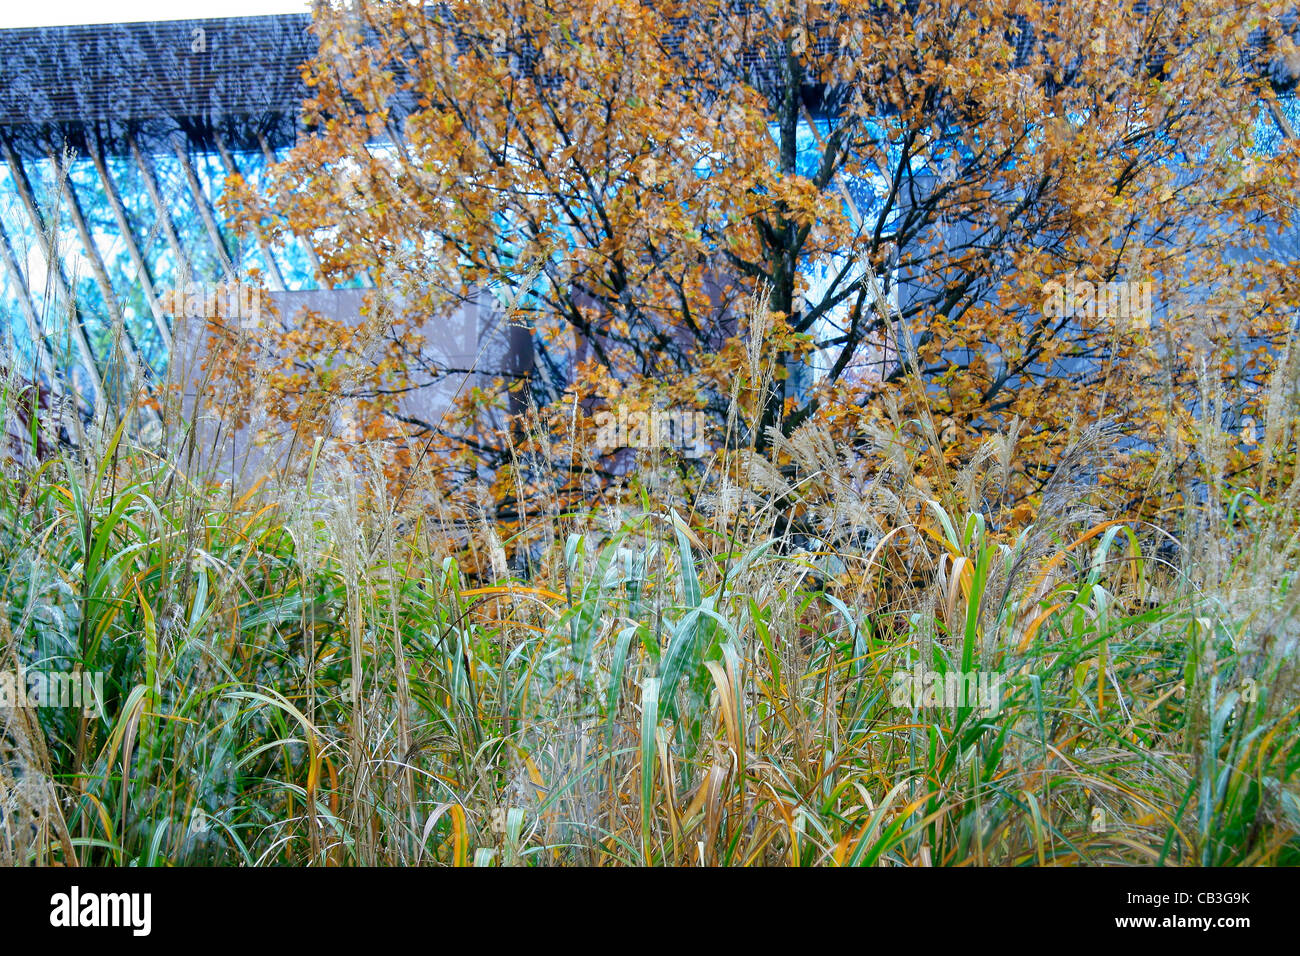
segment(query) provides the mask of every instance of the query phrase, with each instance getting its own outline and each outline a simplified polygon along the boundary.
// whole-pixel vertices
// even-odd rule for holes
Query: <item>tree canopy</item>
[[[1275,122],[1277,65],[1294,57],[1283,4],[1009,0],[805,0],[508,0],[421,5],[365,2],[316,10],[319,53],[307,67],[306,135],[263,184],[237,184],[229,199],[243,224],[272,240],[293,232],[314,242],[328,280],[365,279],[377,290],[361,328],[309,322],[275,344],[294,353],[273,375],[279,415],[302,415],[341,394],[360,402],[365,436],[384,441],[394,475],[437,455],[437,480],[449,489],[485,475],[498,499],[586,497],[627,476],[627,453],[594,439],[618,408],[705,415],[710,443],[749,449],[781,466],[780,440],[806,423],[827,431],[841,451],[871,449],[882,424],[915,429],[923,407],[935,423],[932,467],[969,463],[991,433],[1019,428],[1016,501],[1032,502],[1050,479],[1063,448],[1086,427],[1108,421],[1128,438],[1112,479],[1132,507],[1146,507],[1153,474],[1194,473],[1196,450],[1176,436],[1206,409],[1200,397],[1207,375],[1231,386],[1229,406],[1216,409],[1229,454],[1246,470],[1264,453],[1240,430],[1292,325],[1297,291],[1287,258],[1269,252],[1270,238],[1291,225],[1298,165],[1293,140],[1266,149],[1260,134]],[[398,396],[436,385],[455,372],[428,359],[421,328],[487,291],[530,340],[532,366],[461,392],[454,413],[432,421],[402,413]],[[539,445],[566,469],[559,487],[529,488],[516,463]],[[1153,460],[1146,443],[1173,435],[1186,456]],[[708,458],[683,455],[683,473],[701,475]],[[544,436],[511,426],[527,409]]]

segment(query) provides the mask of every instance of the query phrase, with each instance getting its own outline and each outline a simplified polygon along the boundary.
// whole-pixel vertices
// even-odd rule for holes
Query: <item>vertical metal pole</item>
[[[140,149],[133,134],[128,134],[127,140],[130,152],[141,174],[146,190],[155,209],[158,223],[177,262],[177,268],[182,275],[187,275],[190,271],[190,262],[179,240],[172,223],[168,206],[162,199],[158,183],[152,163]]]
[[[299,240],[302,247],[311,263],[316,275],[326,288],[332,288],[332,284],[324,279],[322,264],[310,242]],[[278,161],[262,133],[258,132],[257,136],[265,159],[268,165],[273,165]]]
[[[1294,139],[1296,135],[1293,126],[1282,110],[1275,94],[1271,94],[1265,97],[1265,103],[1284,138],[1289,139]]]
[[[0,256],[9,279],[19,293],[19,303],[24,315],[36,358],[40,366],[53,383],[54,379],[54,365],[50,355],[41,324],[40,317],[33,302],[24,272],[18,262],[9,237],[1,220],[0,223]]]
[[[51,149],[48,156],[63,195],[67,202],[71,217],[90,265],[93,276],[112,322],[112,329],[121,330],[120,345],[122,356],[133,377],[143,387],[149,390],[149,383],[145,368],[119,305],[101,254],[90,231],[71,180],[70,170],[65,167],[57,151]]]
[[[6,137],[0,137],[0,148],[10,169],[15,185],[45,259],[47,277],[54,283],[56,295],[65,302],[69,315],[69,331],[91,381],[97,413],[105,405],[105,394],[102,374],[88,340],[79,308],[62,273],[62,264],[57,260],[56,238],[47,227],[39,210],[28,176],[20,158]]]
[[[234,278],[235,272],[231,259],[222,239],[212,208],[199,180],[190,158],[186,141],[178,138],[174,144],[174,151],[181,165],[198,210],[220,264],[227,278]]]
[[[138,279],[153,316],[154,323],[169,353],[172,346],[172,336],[148,266],[137,243],[128,217],[105,160],[100,143],[90,153],[103,186],[119,230],[136,271]]]
[[[257,246],[266,265],[267,273],[274,291],[285,291],[285,285],[280,271],[269,246],[258,237]],[[230,175],[240,175],[240,171],[233,157],[226,147],[224,141],[219,134],[214,132],[214,140],[223,163]]]

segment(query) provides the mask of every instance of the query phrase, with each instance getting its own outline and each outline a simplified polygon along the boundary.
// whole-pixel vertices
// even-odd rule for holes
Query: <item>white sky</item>
[[[308,0],[107,0],[39,0],[35,2],[19,0],[0,0],[0,28],[108,23],[155,20],[173,20],[308,12]]]

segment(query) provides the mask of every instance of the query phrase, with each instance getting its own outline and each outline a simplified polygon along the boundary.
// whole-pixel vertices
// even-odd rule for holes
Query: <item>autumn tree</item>
[[[436,453],[448,487],[485,470],[499,476],[500,498],[532,494],[508,466],[520,447],[506,420],[527,407],[547,412],[560,480],[546,495],[582,495],[626,472],[626,454],[590,443],[597,413],[619,404],[701,411],[712,420],[712,441],[770,454],[773,437],[811,421],[847,448],[864,446],[889,409],[905,427],[924,408],[935,422],[935,467],[965,460],[988,434],[1022,423],[1014,496],[1031,500],[1050,478],[1061,449],[1085,424],[1111,419],[1124,434],[1134,467],[1120,473],[1122,490],[1137,504],[1155,465],[1140,454],[1168,436],[1188,453],[1160,463],[1165,478],[1193,461],[1184,430],[1206,370],[1235,386],[1238,416],[1266,377],[1272,351],[1289,329],[1297,291],[1285,259],[1267,253],[1268,236],[1290,224],[1298,166],[1294,142],[1269,145],[1293,48],[1282,3],[1147,3],[1130,0],[805,0],[479,0],[431,5],[365,2],[317,8],[318,55],[307,67],[306,135],[262,187],[231,192],[243,222],[273,240],[292,232],[315,242],[326,279],[366,278],[377,289],[370,322],[384,388],[358,363],[349,386],[373,395],[432,387],[449,374],[423,351],[420,328],[488,290],[531,340],[532,367],[462,392],[454,415],[423,421],[380,401],[367,431],[402,449],[401,467]],[[759,348],[773,374],[755,375],[751,349]],[[1251,447],[1232,445],[1248,468]]]

